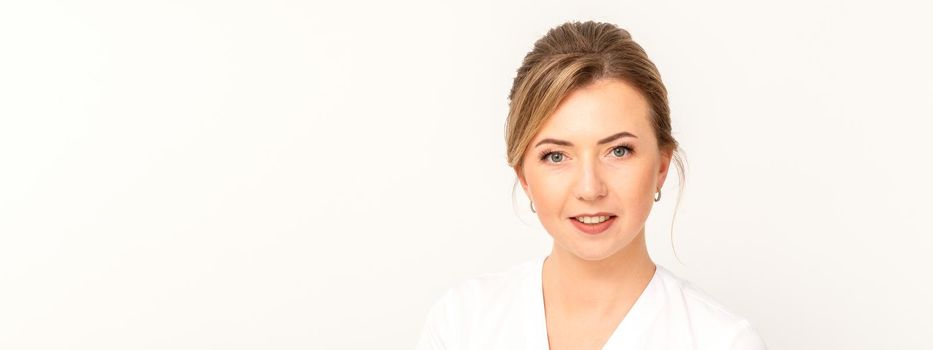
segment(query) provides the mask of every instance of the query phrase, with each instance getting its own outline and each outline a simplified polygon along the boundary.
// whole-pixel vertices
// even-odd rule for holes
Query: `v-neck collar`
[[[662,266],[656,264],[656,270],[652,278],[623,319],[617,326],[602,349],[622,349],[625,345],[633,343],[648,327],[663,305],[661,274],[666,273]],[[535,260],[532,273],[526,280],[523,293],[525,322],[526,349],[531,350],[548,349],[547,328],[544,306],[543,287],[543,265],[548,256],[546,255]]]

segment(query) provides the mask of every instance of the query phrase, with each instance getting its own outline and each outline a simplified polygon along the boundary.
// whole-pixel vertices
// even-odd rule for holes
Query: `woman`
[[[766,349],[763,341],[751,324],[688,282],[650,260],[645,241],[645,223],[654,203],[659,200],[672,158],[683,173],[677,142],[672,136],[666,89],[655,66],[628,32],[613,25],[589,21],[566,23],[550,30],[525,57],[511,88],[506,140],[508,160],[531,203],[531,207],[555,242],[550,255],[505,270],[472,278],[451,289],[432,307],[418,345],[423,349]]]

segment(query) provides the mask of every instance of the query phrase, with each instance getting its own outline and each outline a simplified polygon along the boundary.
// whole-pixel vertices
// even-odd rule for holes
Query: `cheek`
[[[637,167],[634,166],[627,169],[621,169],[613,176],[612,187],[614,193],[616,197],[623,201],[623,208],[628,207],[635,210],[632,206],[640,207],[640,204],[650,203],[653,199],[655,193],[654,188],[655,181],[654,174],[650,166],[644,166],[640,165]]]
[[[604,174],[605,178],[603,180],[609,188],[609,195],[617,199],[622,210],[628,210],[634,212],[640,212],[651,207],[655,193],[654,186],[656,180],[652,162],[645,160],[640,160],[624,166],[612,168]],[[526,173],[526,180],[531,188],[535,207],[541,214],[560,214],[567,200],[573,197],[574,180],[572,174],[563,172],[559,169],[548,169],[538,168]]]
[[[540,202],[544,213],[555,213],[562,208],[571,188],[568,181],[564,177],[551,174],[540,178],[538,184],[539,190],[534,194],[538,202]]]
[[[559,169],[545,169],[538,167],[526,173],[526,180],[531,189],[532,200],[538,215],[546,221],[547,217],[561,215],[567,197],[571,189],[570,182],[570,177],[560,172]]]

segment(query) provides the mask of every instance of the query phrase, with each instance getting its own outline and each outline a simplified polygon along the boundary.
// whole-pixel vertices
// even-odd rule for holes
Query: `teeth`
[[[575,219],[586,224],[595,224],[603,222],[609,219],[609,216],[600,216],[596,217],[576,217]]]

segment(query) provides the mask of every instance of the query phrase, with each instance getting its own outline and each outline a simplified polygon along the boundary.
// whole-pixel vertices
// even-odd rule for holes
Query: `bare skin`
[[[656,267],[646,248],[644,226],[653,205],[655,193],[662,187],[669,167],[672,151],[660,151],[652,128],[648,102],[634,87],[620,80],[602,80],[576,90],[568,95],[534,138],[526,151],[522,167],[515,170],[524,190],[533,203],[542,225],[554,239],[554,246],[543,267],[542,284],[549,345],[550,349],[601,349],[634,304],[655,273]],[[608,230],[596,235],[581,232],[573,223],[574,217],[605,211],[616,217]],[[633,135],[615,138],[605,143],[598,142],[624,131]],[[571,144],[540,143],[546,139],[566,141]]]
[[[550,349],[601,349],[626,315],[654,275],[656,266],[648,257],[643,231],[640,236],[616,256],[606,259],[595,264],[581,260],[561,249],[554,249],[545,262],[543,274],[543,287],[549,346]]]

